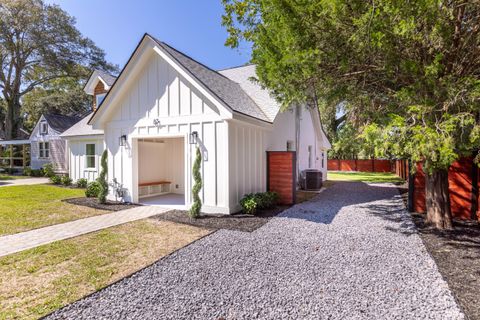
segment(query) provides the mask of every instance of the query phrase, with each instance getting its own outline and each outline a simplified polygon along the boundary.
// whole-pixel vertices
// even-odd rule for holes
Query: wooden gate
[[[277,192],[279,195],[279,204],[294,204],[296,200],[296,153],[293,151],[267,151],[267,190]]]

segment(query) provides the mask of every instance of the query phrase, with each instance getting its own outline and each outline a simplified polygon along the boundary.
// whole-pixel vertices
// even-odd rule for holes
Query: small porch
[[[11,171],[21,171],[30,165],[30,140],[0,140],[0,169]]]

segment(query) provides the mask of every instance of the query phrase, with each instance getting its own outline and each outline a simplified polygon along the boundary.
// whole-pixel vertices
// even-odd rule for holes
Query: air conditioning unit
[[[320,170],[312,169],[309,169],[301,171],[300,176],[300,185],[303,190],[320,190],[322,186],[323,179],[323,175],[321,171]]]

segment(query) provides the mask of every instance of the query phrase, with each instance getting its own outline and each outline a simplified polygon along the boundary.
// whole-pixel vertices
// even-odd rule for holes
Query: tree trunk
[[[18,121],[18,117],[20,108],[20,103],[19,99],[15,98],[6,101],[7,103],[7,109],[4,128],[5,128],[5,138],[6,140],[10,140],[16,138]]]
[[[448,176],[448,170],[434,170],[430,175],[426,174],[426,198],[427,218],[427,222],[433,225],[438,229],[452,229],[452,219],[450,202]]]

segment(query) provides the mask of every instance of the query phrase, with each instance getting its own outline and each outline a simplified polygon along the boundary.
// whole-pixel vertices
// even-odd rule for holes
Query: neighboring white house
[[[202,154],[202,211],[208,213],[232,213],[238,211],[240,198],[247,193],[266,191],[266,151],[297,151],[298,170],[312,168],[321,169],[326,180],[326,152],[330,147],[321,125],[318,110],[296,105],[281,114],[275,99],[249,78],[255,77],[255,67],[251,65],[216,72],[151,36],[145,34],[116,81],[111,85],[99,76],[90,80],[85,89],[94,94],[96,85],[100,83],[111,88],[101,100],[88,123],[82,121],[61,135],[68,140],[70,174],[74,180],[83,177],[95,178],[98,173],[98,159],[105,147],[108,151],[108,179],[120,182],[126,190],[125,200],[150,204],[175,204],[188,208],[191,202],[192,170],[196,146],[200,147]],[[86,168],[87,163],[93,166],[92,153],[95,160],[95,168]],[[90,144],[95,144],[95,153],[88,149]]]
[[[96,69],[91,75],[84,89],[86,93],[92,96],[93,100],[91,113],[64,132],[60,135],[66,142],[66,162],[69,168],[69,175],[74,182],[81,178],[93,181],[98,177],[100,169],[100,158],[105,148],[103,129],[93,129],[88,122],[96,108],[102,101],[108,91],[115,81],[116,78],[106,73]]]
[[[60,136],[62,133],[73,125],[81,120],[81,117],[75,116],[69,116],[57,114],[43,114],[37,123],[30,136],[31,152],[31,169],[41,169],[45,164],[52,163],[56,172],[59,173],[68,173],[68,165],[66,159],[66,142]]]

